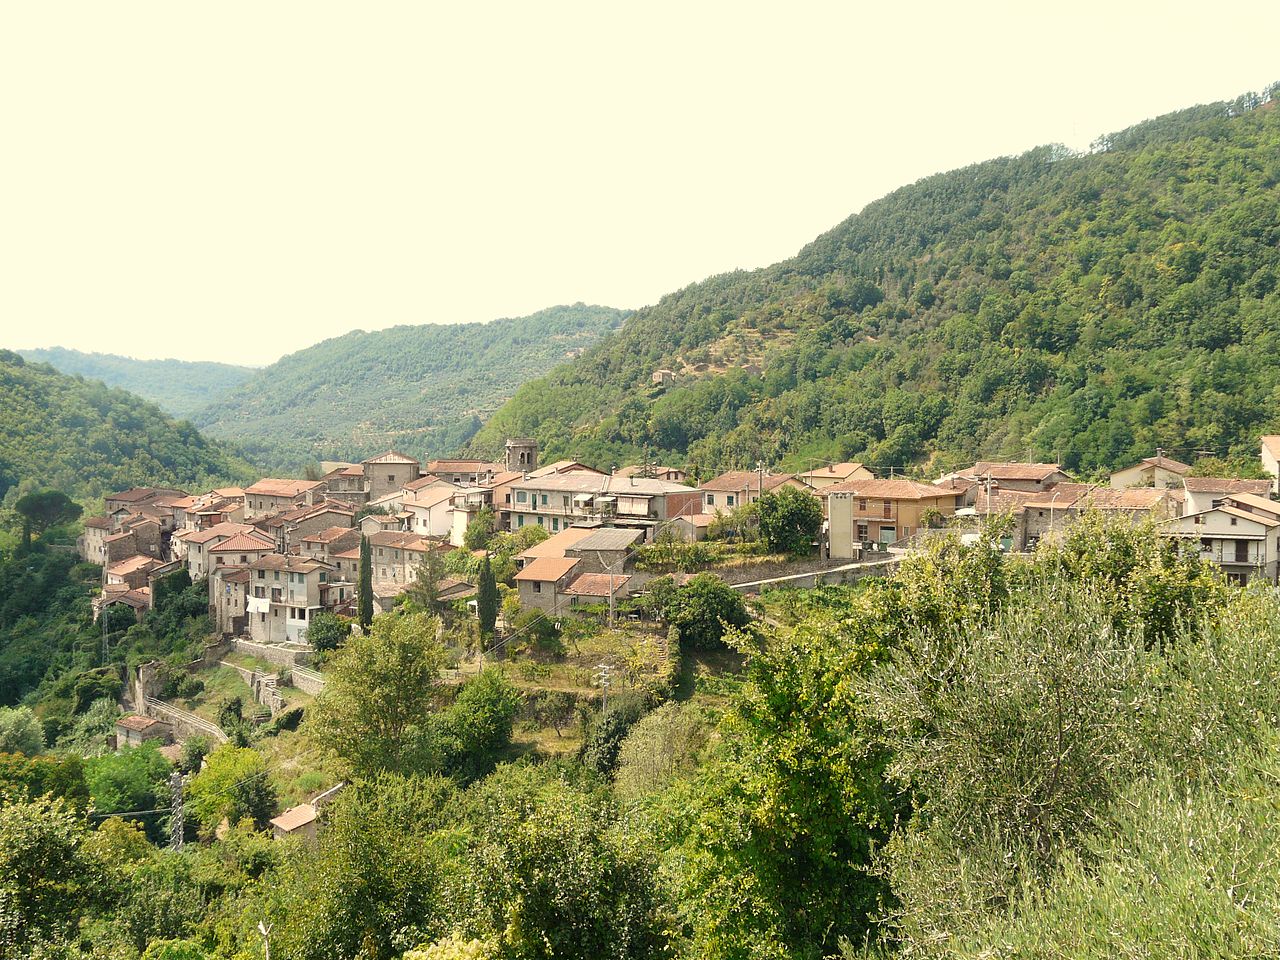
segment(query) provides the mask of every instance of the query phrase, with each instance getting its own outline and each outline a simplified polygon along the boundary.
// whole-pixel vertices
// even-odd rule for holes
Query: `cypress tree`
[[[361,535],[358,586],[358,617],[361,627],[367,631],[370,627],[374,613],[374,607],[372,585],[372,571],[370,546],[367,536]]]
[[[482,636],[492,636],[495,628],[499,608],[500,598],[488,555],[481,560],[477,588],[477,610]]]

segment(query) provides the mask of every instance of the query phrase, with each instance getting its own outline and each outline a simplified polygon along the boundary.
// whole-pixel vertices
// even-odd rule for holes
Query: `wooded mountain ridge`
[[[785,261],[763,269],[716,276],[666,296],[585,355],[522,387],[474,438],[471,450],[491,455],[508,435],[537,436],[548,458],[570,455],[603,467],[648,455],[711,470],[757,463],[796,468],[818,460],[858,460],[880,469],[937,470],[981,458],[1054,460],[1085,474],[1123,466],[1162,447],[1176,455],[1206,450],[1225,458],[1254,458],[1258,434],[1276,428],[1280,381],[1280,121],[1272,88],[1267,94],[1183,110],[1100,139],[1088,154],[1049,146],[930,177],[875,201]]]

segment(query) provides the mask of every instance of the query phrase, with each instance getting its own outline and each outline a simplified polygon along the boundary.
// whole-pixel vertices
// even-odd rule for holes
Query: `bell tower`
[[[524,473],[537,469],[538,465],[538,443],[536,439],[530,438],[507,438],[505,446],[505,465],[507,470]]]

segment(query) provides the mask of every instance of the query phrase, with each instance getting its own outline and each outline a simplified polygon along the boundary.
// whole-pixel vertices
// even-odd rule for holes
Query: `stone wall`
[[[291,669],[295,666],[310,664],[314,658],[314,651],[294,647],[271,644],[263,644],[240,638],[229,640],[231,650],[256,657],[286,669]]]
[[[321,674],[303,667],[294,667],[288,674],[287,681],[290,685],[313,696],[318,694],[325,688],[325,680]]]
[[[287,705],[278,690],[280,678],[276,673],[263,673],[223,660],[217,665],[235,670],[250,688],[256,702],[268,708],[273,716],[282,710]]]
[[[885,559],[852,564],[844,564],[835,568],[731,583],[734,589],[744,593],[753,594],[770,589],[787,588],[808,589],[823,584],[835,585],[855,583],[869,577],[890,577],[902,559],[896,556]]]

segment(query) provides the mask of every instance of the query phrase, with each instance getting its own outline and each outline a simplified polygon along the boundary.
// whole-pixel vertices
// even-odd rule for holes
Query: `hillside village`
[[[517,555],[513,583],[521,606],[553,617],[587,605],[622,600],[641,591],[652,574],[638,567],[639,550],[660,540],[689,543],[736,538],[734,518],[759,499],[789,488],[821,501],[823,522],[810,556],[768,568],[778,586],[850,579],[857,567],[901,555],[934,529],[978,528],[987,519],[1005,518],[1000,537],[1005,550],[1030,551],[1089,511],[1154,523],[1166,537],[1192,542],[1236,584],[1259,578],[1276,583],[1280,553],[1280,503],[1275,498],[1280,470],[1280,435],[1261,438],[1260,465],[1270,479],[1192,476],[1192,467],[1160,452],[1097,483],[1079,483],[1057,464],[982,461],[929,483],[898,477],[878,477],[860,463],[827,464],[796,474],[732,470],[693,487],[680,469],[647,463],[606,473],[571,459],[540,465],[535,440],[509,439],[502,463],[470,459],[420,461],[392,450],[357,464],[335,463],[318,480],[266,477],[250,485],[191,494],[177,489],[137,487],[105,497],[105,514],[86,519],[77,548],[82,558],[103,568],[97,611],[120,604],[145,613],[156,580],[179,570],[208,583],[210,612],[220,636],[306,650],[308,624],[320,610],[354,616],[361,539],[369,541],[375,609],[387,611],[417,578],[427,553],[445,554],[463,548],[469,526],[485,513],[497,533],[539,526],[550,537]],[[762,570],[749,564],[718,572],[744,590],[759,590]],[[475,583],[444,577],[437,586],[441,600],[465,600],[475,594]]]

